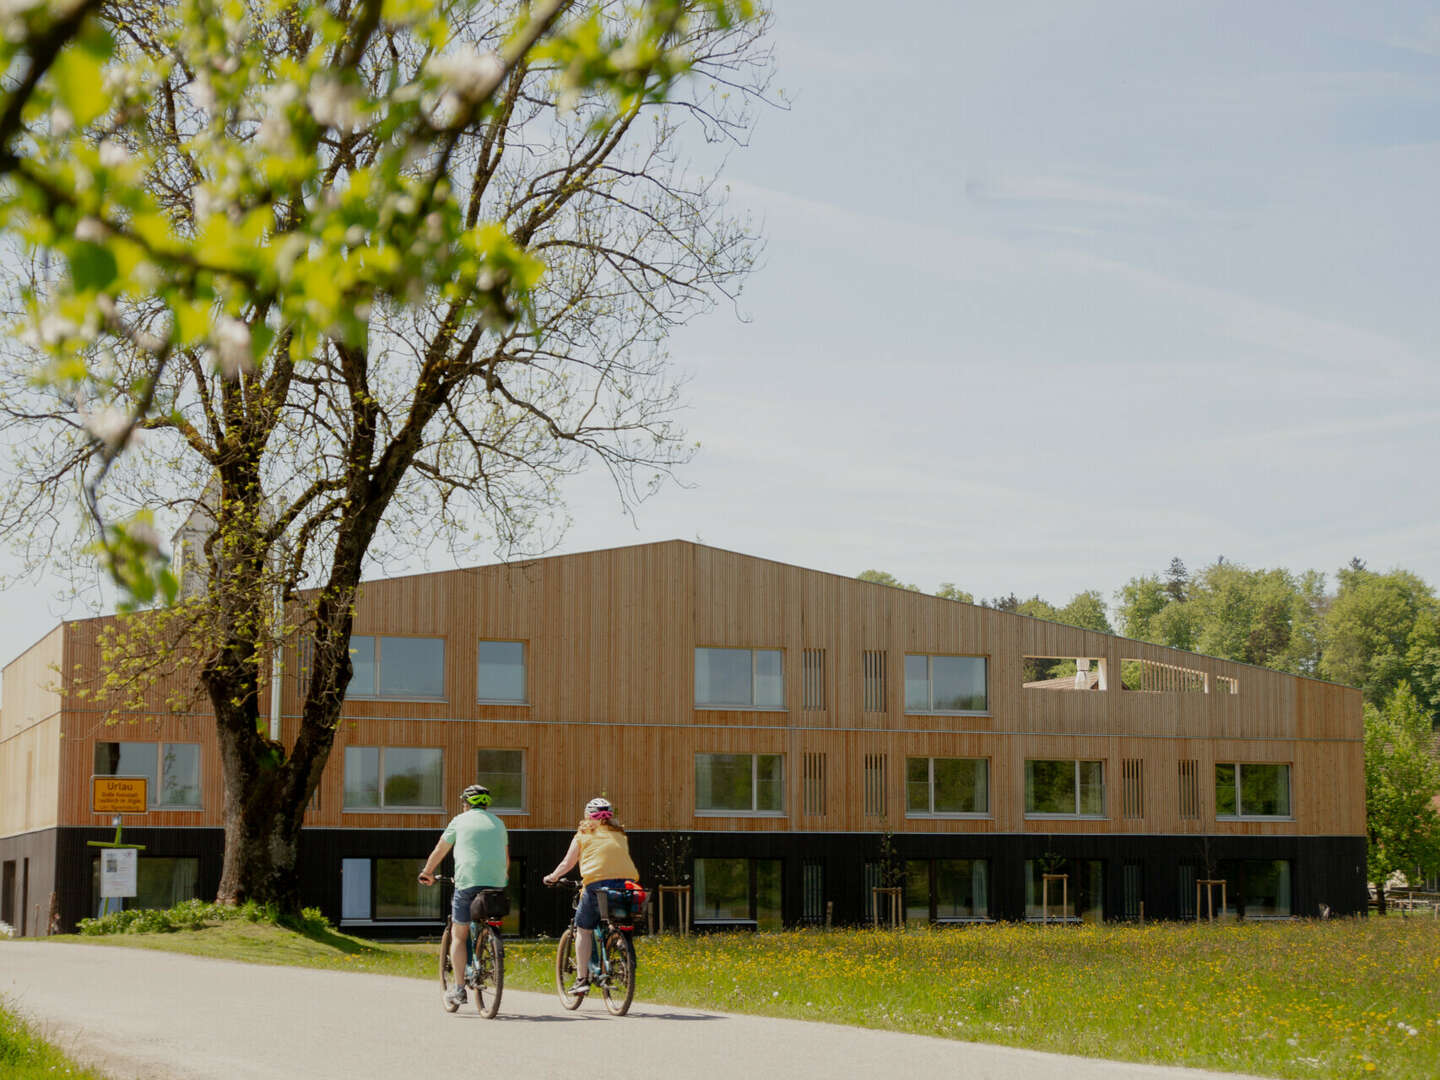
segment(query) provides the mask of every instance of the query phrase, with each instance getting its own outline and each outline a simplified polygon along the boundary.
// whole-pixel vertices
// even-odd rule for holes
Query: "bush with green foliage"
[[[231,920],[239,920],[283,926],[307,934],[319,933],[332,928],[318,908],[304,908],[298,916],[283,916],[276,905],[263,905],[252,902],[233,906],[191,899],[165,910],[137,908],[125,910],[100,917],[83,919],[77,924],[77,932],[83,935],[96,936],[131,933],[167,933],[185,930],[199,930],[210,924]]]

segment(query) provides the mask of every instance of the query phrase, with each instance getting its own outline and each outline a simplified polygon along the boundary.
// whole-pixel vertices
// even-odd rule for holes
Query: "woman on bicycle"
[[[622,826],[614,820],[613,806],[605,798],[594,798],[586,805],[583,818],[563,859],[544,880],[546,884],[552,884],[579,863],[584,890],[575,914],[577,933],[577,981],[568,991],[573,995],[585,994],[590,988],[589,962],[593,947],[593,933],[599,922],[599,904],[595,892],[602,887],[623,888],[627,879],[635,880],[639,876],[628,849],[628,839]]]

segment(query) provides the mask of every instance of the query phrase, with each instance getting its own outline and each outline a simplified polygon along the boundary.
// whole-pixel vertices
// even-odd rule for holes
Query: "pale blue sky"
[[[1220,555],[1249,565],[1332,571],[1357,553],[1378,569],[1405,566],[1440,586],[1440,299],[1440,14],[1423,3],[919,2],[882,5],[828,0],[775,0],[778,79],[794,107],[762,114],[750,148],[733,153],[727,170],[736,203],[764,220],[768,250],[742,301],[748,323],[719,310],[673,339],[675,362],[691,378],[686,422],[701,455],[630,523],[601,472],[569,485],[573,522],[561,552],[680,537],[846,575],[877,566],[930,590],[947,579],[979,595],[1038,593],[1059,603],[1085,587],[1111,592],[1135,573],[1161,570],[1176,553],[1194,568]],[[0,653],[11,658],[63,615],[37,593],[13,592]]]

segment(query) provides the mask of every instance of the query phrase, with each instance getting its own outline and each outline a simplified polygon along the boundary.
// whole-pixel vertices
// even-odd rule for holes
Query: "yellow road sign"
[[[144,813],[148,808],[148,779],[143,777],[94,776],[92,780],[92,808],[95,813],[120,813],[125,814]]]

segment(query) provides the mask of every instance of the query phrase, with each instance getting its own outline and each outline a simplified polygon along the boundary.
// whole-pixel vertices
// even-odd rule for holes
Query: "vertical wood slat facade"
[[[931,837],[1071,836],[1364,837],[1360,694],[1351,689],[678,541],[366,583],[357,605],[354,634],[444,639],[444,693],[440,700],[347,700],[333,755],[306,823],[339,831],[435,830],[448,818],[453,793],[474,779],[480,749],[522,753],[524,807],[506,820],[514,831],[572,828],[584,800],[603,790],[630,828],[721,835],[892,832]],[[0,743],[0,838],[45,824],[81,828],[108,825],[88,804],[95,741],[190,741],[202,746],[201,808],[145,814],[144,826],[217,828],[222,824],[219,767],[211,721],[201,706],[183,715],[159,707],[109,720],[80,697],[36,688],[94,675],[100,664],[98,634],[112,619],[66,623],[6,669]],[[444,806],[383,811],[346,809],[343,761],[346,747],[431,747],[442,753]],[[695,756],[702,753],[781,755],[785,765],[783,809],[779,814],[695,814]],[[785,697],[780,708],[708,708],[695,701],[695,649],[702,647],[780,651]],[[1107,763],[1104,818],[1032,820],[1025,810],[1024,778],[1027,759],[1101,760]],[[990,807],[980,816],[917,815],[906,811],[907,760],[929,758],[983,758],[988,764]],[[986,710],[967,714],[907,712],[903,676],[906,655],[984,657],[987,669]],[[1223,762],[1278,763],[1290,766],[1293,812],[1284,820],[1218,820],[1206,793]],[[526,691],[523,704],[479,700],[477,652],[481,640],[524,643]],[[1108,690],[1057,692],[1023,686],[1026,657],[1094,658],[1110,672]],[[285,653],[281,726],[286,741],[296,736],[301,666],[298,642]],[[1154,673],[1148,689],[1122,690],[1121,666],[1133,660]],[[50,812],[16,810],[15,779],[35,776],[27,804]],[[50,715],[22,733],[18,716]]]

